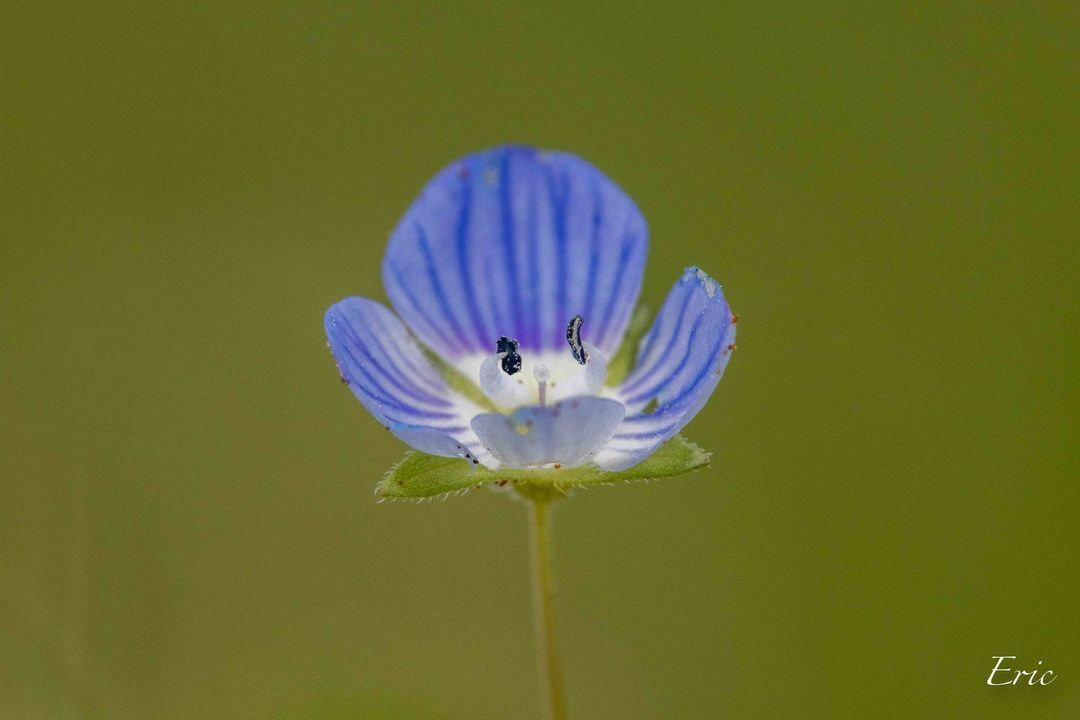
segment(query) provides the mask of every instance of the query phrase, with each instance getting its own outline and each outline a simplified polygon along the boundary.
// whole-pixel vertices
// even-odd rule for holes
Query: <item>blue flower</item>
[[[569,154],[508,145],[468,156],[441,171],[425,188],[392,233],[382,266],[383,282],[395,312],[373,300],[353,296],[331,306],[325,315],[325,329],[341,375],[365,408],[402,441],[424,453],[460,458],[492,468],[573,467],[590,463],[610,472],[640,463],[693,418],[713,392],[734,349],[735,321],[717,282],[699,268],[688,268],[675,284],[637,350],[635,368],[616,387],[605,387],[608,361],[619,348],[640,291],[648,244],[646,222],[631,198],[590,163]],[[476,393],[459,391],[424,351],[424,346],[475,384]]]

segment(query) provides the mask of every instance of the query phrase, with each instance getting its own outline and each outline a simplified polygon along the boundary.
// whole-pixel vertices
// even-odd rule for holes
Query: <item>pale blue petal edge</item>
[[[719,381],[734,349],[735,335],[734,319],[718,283],[698,268],[692,267],[686,270],[670,291],[660,312],[639,347],[635,369],[616,390],[615,396],[627,406],[627,415],[606,447],[594,457],[595,464],[609,471],[623,470],[639,463],[682,429],[706,403]],[[648,407],[654,399],[655,407]]]

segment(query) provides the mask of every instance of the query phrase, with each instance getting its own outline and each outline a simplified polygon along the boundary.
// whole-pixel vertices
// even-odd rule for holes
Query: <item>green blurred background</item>
[[[739,350],[715,396],[685,434],[716,453],[712,468],[674,482],[583,491],[558,508],[556,527],[566,661],[574,718],[1062,718],[1080,715],[1080,547],[1077,438],[1077,16],[1074,3],[773,5],[490,4],[486,3],[5,3],[0,45],[0,716],[7,718],[415,718],[419,720],[538,718],[524,507],[486,490],[434,505],[375,504],[372,487],[403,452],[340,384],[322,334],[323,309],[346,294],[384,298],[378,270],[387,234],[426,179],[458,155],[509,140],[574,151],[596,163],[636,199],[650,222],[652,245],[643,298],[657,305],[683,266],[696,262],[720,279],[740,319]],[[1052,687],[986,687],[995,653],[1060,673]]]

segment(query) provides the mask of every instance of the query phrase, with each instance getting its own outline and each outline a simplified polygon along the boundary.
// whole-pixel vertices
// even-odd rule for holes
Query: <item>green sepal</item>
[[[577,486],[666,479],[708,466],[711,454],[681,436],[676,436],[665,443],[650,456],[634,467],[618,472],[607,472],[591,465],[568,469],[544,469],[536,470],[502,469],[493,471],[464,459],[433,456],[417,451],[409,451],[399,463],[391,469],[377,487],[377,495],[382,498],[419,499],[461,492],[488,482],[524,484],[570,489]]]

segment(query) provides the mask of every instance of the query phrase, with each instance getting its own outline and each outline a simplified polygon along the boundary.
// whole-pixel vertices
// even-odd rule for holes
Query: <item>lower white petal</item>
[[[472,428],[486,449],[499,461],[508,467],[533,467],[551,464],[572,467],[582,464],[608,442],[625,413],[624,405],[614,400],[592,396],[580,396],[568,398],[550,405],[521,407],[508,415],[493,413],[482,414],[472,418]]]

